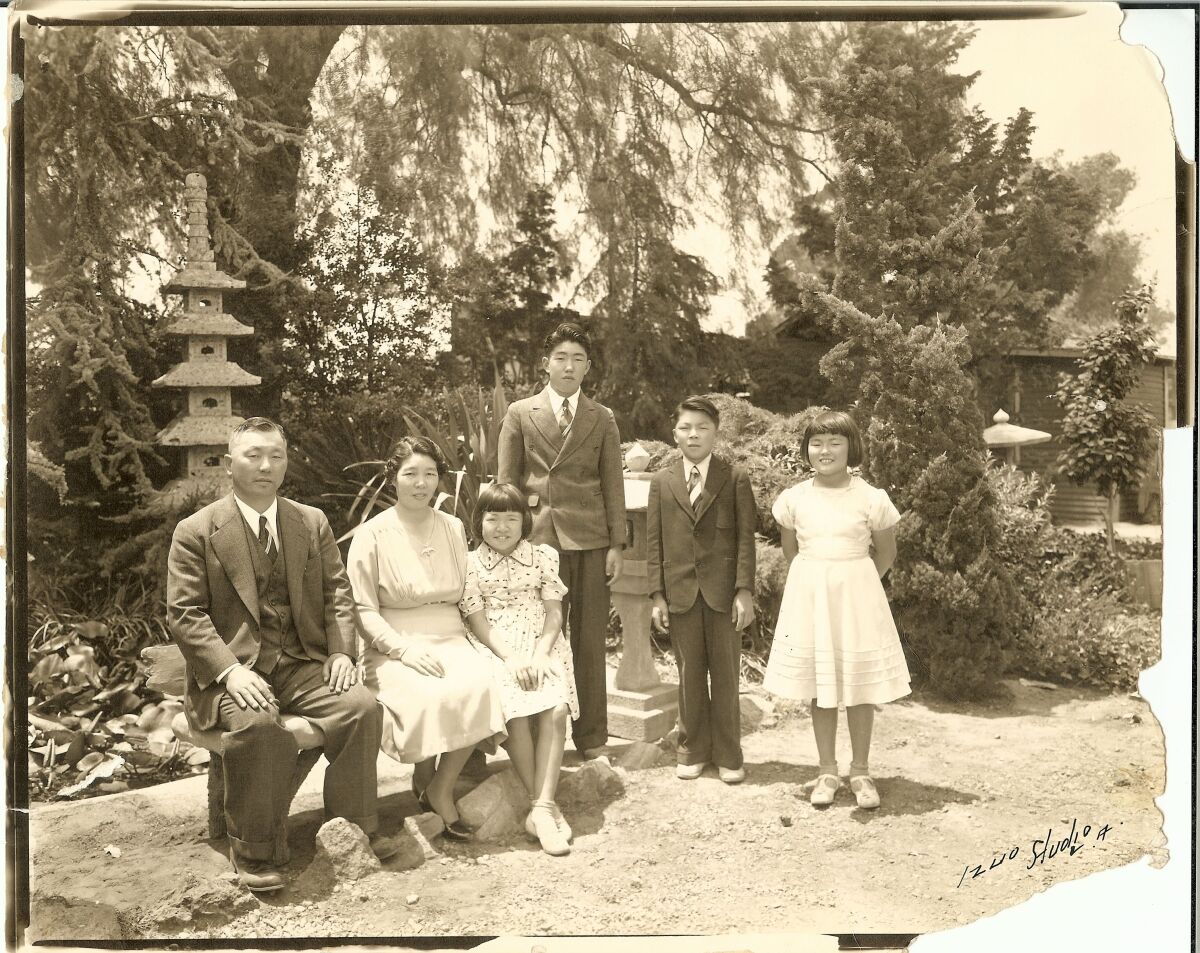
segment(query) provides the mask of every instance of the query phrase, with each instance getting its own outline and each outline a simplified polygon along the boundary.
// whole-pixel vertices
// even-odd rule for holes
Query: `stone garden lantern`
[[[190,173],[185,180],[188,245],[184,266],[164,287],[164,292],[183,296],[183,307],[177,319],[165,328],[165,333],[184,338],[184,360],[153,382],[152,386],[183,388],[185,395],[181,412],[156,435],[159,446],[183,448],[181,475],[161,491],[163,496],[182,498],[191,492],[224,483],[222,460],[230,432],[244,419],[232,412],[231,388],[257,385],[262,380],[228,359],[228,338],[252,335],[253,329],[223,311],[223,292],[243,289],[246,283],[216,269],[208,229],[206,180],[200,173]]]
[[[654,665],[650,644],[650,607],[647,575],[646,512],[651,474],[645,472],[650,456],[639,444],[634,444],[625,455],[627,471],[623,482],[628,527],[622,574],[611,588],[611,599],[622,625],[622,654],[617,670],[609,676],[608,721],[610,735],[631,740],[654,741],[666,735],[676,723],[678,706],[677,686],[660,680]]]
[[[1047,432],[1010,424],[1010,417],[1003,409],[999,409],[993,417],[994,424],[983,431],[984,442],[990,450],[1003,449],[1007,461],[1011,464],[1020,463],[1019,450],[1021,446],[1043,443],[1051,440],[1052,435]]]

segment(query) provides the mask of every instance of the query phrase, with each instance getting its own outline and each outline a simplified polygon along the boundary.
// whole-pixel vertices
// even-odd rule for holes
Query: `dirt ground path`
[[[173,934],[191,938],[541,934],[690,934],[769,931],[923,933],[948,928],[1006,908],[1055,883],[1130,863],[1159,849],[1160,815],[1152,800],[1164,787],[1161,732],[1144,701],[1066,689],[1048,691],[1012,683],[1012,699],[996,704],[945,705],[923,696],[892,705],[878,716],[872,764],[884,804],[877,812],[859,811],[846,790],[829,810],[814,809],[796,792],[817,771],[810,722],[800,711],[781,711],[777,724],[744,737],[748,781],[729,788],[710,771],[697,782],[679,781],[669,766],[622,772],[623,793],[568,814],[577,834],[572,855],[550,858],[525,840],[464,846],[434,841],[443,855],[412,871],[385,871],[320,897],[289,892],[254,901],[232,922]],[[34,811],[34,897],[85,897],[116,909],[127,938],[158,935],[142,914],[187,870],[209,877],[229,870],[215,846],[197,838],[196,805],[178,806],[191,820],[133,806],[132,795],[119,795],[100,826],[80,812],[57,810],[42,823]],[[294,874],[306,864],[319,815],[312,811],[293,818]],[[392,829],[417,808],[409,793],[396,793],[382,800],[384,829]],[[103,845],[128,837],[128,825],[138,824],[133,851],[118,860],[103,853]],[[1036,840],[1067,838],[1075,826],[1074,848],[1037,855]],[[849,760],[844,725],[839,742],[844,772]]]

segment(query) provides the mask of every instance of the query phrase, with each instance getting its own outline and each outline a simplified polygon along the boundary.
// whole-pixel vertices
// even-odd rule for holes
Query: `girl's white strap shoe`
[[[556,802],[551,802],[550,809],[560,832],[569,843],[573,840],[573,832]]]
[[[841,785],[840,779],[836,775],[830,774],[822,774],[814,781],[810,796],[810,803],[815,806],[827,806],[832,804]]]
[[[558,828],[551,807],[552,802],[536,801],[525,821],[526,832],[538,840],[544,852],[553,856],[562,856],[570,853],[571,848],[562,832]]]
[[[857,806],[864,809],[874,809],[880,807],[880,799],[875,785],[872,779],[866,775],[850,777],[850,787],[856,798]]]

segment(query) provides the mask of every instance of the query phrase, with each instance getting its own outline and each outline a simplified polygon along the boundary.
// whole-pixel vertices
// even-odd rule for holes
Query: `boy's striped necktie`
[[[559,421],[560,425],[560,429],[564,438],[569,434],[573,420],[569,400],[564,400],[563,403]]]
[[[693,465],[687,481],[687,486],[690,502],[694,511],[702,490],[702,484],[698,465]]]

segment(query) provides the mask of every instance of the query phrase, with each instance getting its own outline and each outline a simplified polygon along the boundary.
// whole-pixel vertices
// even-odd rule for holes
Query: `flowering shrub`
[[[1157,662],[1161,654],[1160,619],[1156,613],[1124,605],[1111,595],[1091,596],[1066,584],[1059,588],[1056,604],[1039,610],[1033,626],[1019,634],[1014,645],[1013,673],[1056,682],[1082,684],[1117,691],[1130,691],[1136,689],[1140,672]]]
[[[1052,492],[1037,476],[1024,474],[1012,467],[991,465],[987,475],[997,502],[1001,533],[995,550],[1022,584],[1014,610],[1019,620],[1010,663],[1011,673],[1063,683],[1085,684],[1112,690],[1130,690],[1136,687],[1139,673],[1158,659],[1160,652],[1159,615],[1133,604],[1121,561],[1109,553],[1103,535],[1075,532],[1049,523],[1049,503]]]

